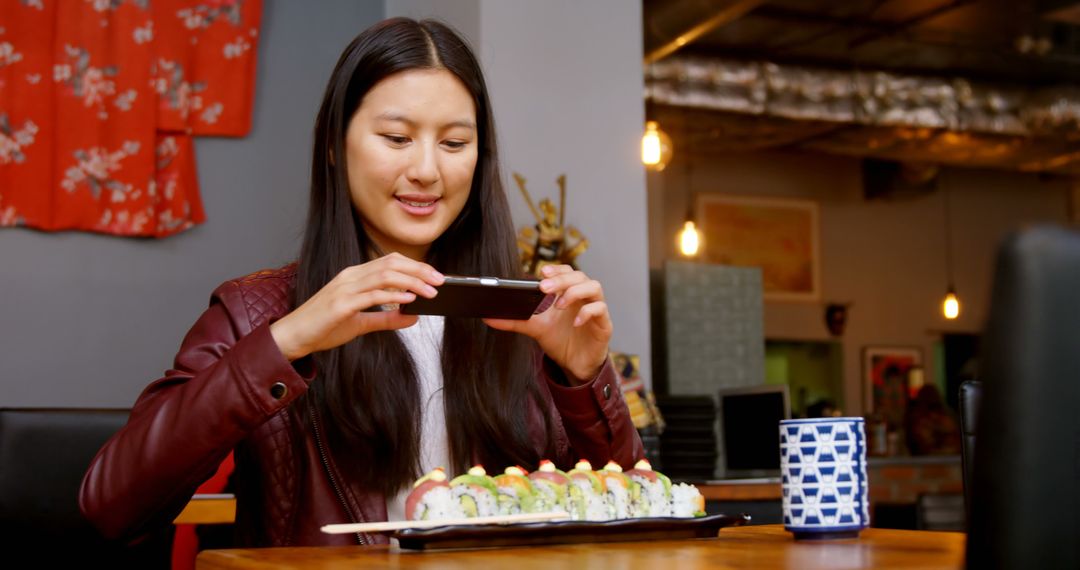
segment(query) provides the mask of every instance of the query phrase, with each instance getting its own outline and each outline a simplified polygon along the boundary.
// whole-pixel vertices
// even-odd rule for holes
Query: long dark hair
[[[358,35],[342,54],[330,78],[315,124],[310,209],[297,272],[294,307],[306,301],[344,268],[369,261],[378,249],[366,234],[350,196],[346,169],[345,136],[349,120],[373,85],[395,73],[416,69],[444,69],[455,75],[471,93],[477,111],[478,159],[469,196],[461,214],[430,247],[427,261],[445,274],[509,276],[520,275],[512,220],[501,181],[492,112],[480,67],[471,50],[459,36],[442,23],[396,18],[381,22]],[[313,354],[320,374],[296,407],[302,415],[309,404],[323,421],[319,424],[335,459],[359,485],[390,495],[419,476],[420,395],[414,363],[394,330],[366,334],[335,349]],[[476,459],[498,469],[508,465],[536,466],[541,454],[550,450],[550,438],[534,442],[529,430],[530,406],[539,407],[546,433],[550,433],[552,419],[536,381],[536,344],[524,336],[492,330],[477,319],[446,319],[442,346],[443,392],[452,468],[460,472]]]

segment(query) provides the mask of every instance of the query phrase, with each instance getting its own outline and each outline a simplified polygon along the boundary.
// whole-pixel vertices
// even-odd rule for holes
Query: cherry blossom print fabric
[[[255,76],[256,50],[262,7],[259,0],[0,0],[0,226],[24,226],[48,231],[79,230],[126,236],[165,237],[205,221],[198,185],[192,136],[244,136],[250,131]]]

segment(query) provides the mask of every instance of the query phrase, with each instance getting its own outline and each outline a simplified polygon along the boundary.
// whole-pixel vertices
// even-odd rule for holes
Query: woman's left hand
[[[524,334],[534,339],[547,356],[560,366],[573,382],[584,383],[596,376],[608,356],[608,345],[613,331],[608,309],[600,283],[567,265],[549,265],[542,268],[541,292],[557,296],[554,304],[545,311],[526,320],[483,319],[492,328]]]

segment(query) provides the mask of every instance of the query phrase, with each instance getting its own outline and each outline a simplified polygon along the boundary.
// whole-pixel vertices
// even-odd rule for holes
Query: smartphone
[[[438,293],[435,298],[429,299],[418,295],[414,301],[400,305],[402,314],[427,315],[440,315],[452,317],[492,318],[528,320],[546,296],[540,289],[538,280],[520,280],[489,277],[476,277],[446,276],[443,284],[437,288]]]

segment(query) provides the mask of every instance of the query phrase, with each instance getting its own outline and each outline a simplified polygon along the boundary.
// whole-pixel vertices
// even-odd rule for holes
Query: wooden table
[[[235,521],[236,502],[234,494],[195,494],[183,510],[174,520],[173,524],[230,524]]]
[[[623,543],[604,543],[474,550],[415,552],[399,551],[386,547],[312,547],[218,550],[205,551],[196,558],[199,570],[287,568],[322,569],[364,569],[387,568],[430,570],[485,570],[491,568],[509,568],[513,570],[593,569],[668,570],[724,569],[858,569],[862,568],[907,569],[963,569],[965,535],[959,533],[866,529],[858,539],[810,542],[796,542],[779,524],[722,529],[717,539]]]

